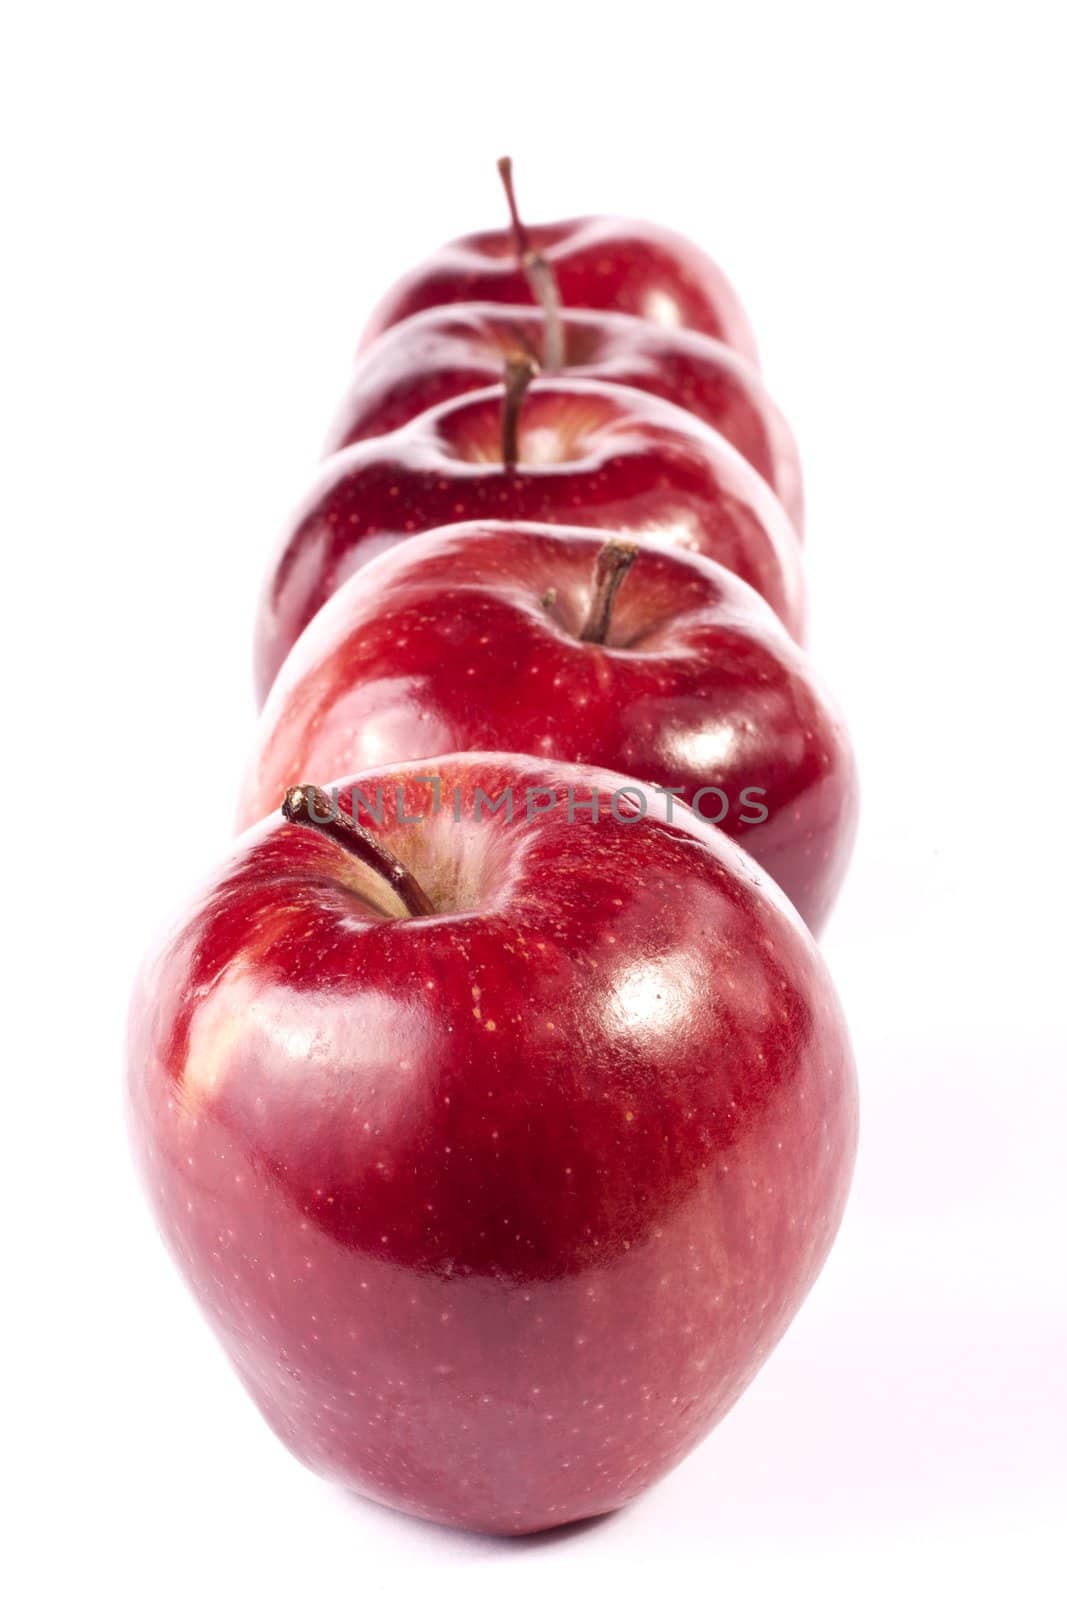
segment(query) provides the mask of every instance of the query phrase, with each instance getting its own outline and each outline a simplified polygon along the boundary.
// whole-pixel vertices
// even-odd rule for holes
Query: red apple
[[[365,347],[386,328],[434,305],[489,301],[508,305],[559,304],[569,308],[620,311],[668,327],[689,327],[719,339],[753,362],[757,360],[755,341],[740,300],[720,268],[689,239],[652,223],[604,216],[573,219],[528,228],[523,225],[514,204],[509,164],[505,158],[500,165],[511,210],[512,228],[475,233],[453,241],[399,281],[373,313],[362,341]]]
[[[657,397],[593,381],[546,379],[535,382],[517,416],[521,389],[533,368],[513,367],[511,389],[499,386],[443,403],[389,434],[351,446],[323,462],[313,487],[285,533],[266,583],[257,620],[256,681],[261,702],[299,633],[346,578],[380,552],[433,527],[481,518],[580,524],[677,545],[710,556],[745,579],[770,602],[794,635],[802,633],[803,587],[800,545],[781,503],[760,476],[722,437],[688,413]]]
[[[313,1469],[390,1506],[468,1528],[518,1534],[607,1511],[626,1502],[676,1464],[732,1405],[779,1339],[818,1272],[838,1225],[852,1165],[856,1123],[854,1074],[844,1022],[817,948],[780,893],[732,842],[684,808],[612,774],[501,755],[472,755],[361,776],[360,827],[311,821],[327,797],[297,789],[280,817],[247,834],[143,970],[132,1004],[128,1054],[133,1141],[162,1232],[244,1384],[280,1437]],[[500,805],[478,821],[479,790]]]
[[[688,329],[668,327],[612,312],[563,311],[559,318],[564,374],[630,386],[675,402],[723,434],[774,488],[799,533],[803,523],[802,478],[797,448],[788,424],[766,390],[756,369],[721,342]],[[481,304],[438,307],[409,318],[381,335],[360,357],[348,391],[328,436],[328,452],[392,430],[438,403],[497,382],[506,358],[529,354],[546,367],[546,319],[538,309]]]
[[[608,767],[680,792],[685,800],[741,843],[781,886],[814,931],[825,921],[847,865],[856,824],[856,777],[847,735],[801,652],[756,592],[721,567],[683,551],[619,545],[590,530],[487,522],[432,531],[378,559],[345,584],[300,637],[267,700],[240,812],[245,825],[276,809],[290,785],[372,765],[483,748]]]

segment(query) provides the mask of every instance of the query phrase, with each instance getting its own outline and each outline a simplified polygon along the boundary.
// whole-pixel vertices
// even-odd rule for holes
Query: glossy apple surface
[[[290,785],[376,764],[482,749],[512,751],[610,768],[680,792],[699,811],[742,844],[777,881],[815,932],[823,925],[846,869],[854,834],[857,803],[855,768],[846,732],[802,653],[755,591],[717,565],[682,551],[642,548],[620,584],[603,644],[580,637],[593,603],[594,575],[605,538],[590,530],[490,523],[433,531],[372,563],[347,583],[304,632],[284,666],[264,709],[242,801],[242,826],[275,811]]]
[[[611,312],[566,311],[561,314],[565,360],[562,374],[627,385],[676,403],[722,433],[774,488],[799,533],[803,524],[803,499],[800,463],[793,435],[754,367],[721,342],[688,329],[664,326]],[[410,318],[381,335],[361,356],[327,439],[328,452],[392,430],[438,403],[498,382],[505,359],[526,352],[546,367],[545,320],[539,309],[485,304],[437,307]]]
[[[687,327],[713,336],[756,363],[758,350],[746,315],[727,277],[705,253],[684,236],[651,223],[613,217],[585,217],[525,229],[530,248],[552,268],[562,305],[569,309],[594,309],[625,313],[668,328]],[[515,237],[510,228],[471,234],[447,245],[399,281],[374,311],[363,338],[364,347],[388,327],[430,307],[456,303],[487,302],[529,306],[537,303],[517,255]]]
[[[504,465],[501,438],[502,386],[446,402],[391,433],[351,446],[324,461],[308,496],[285,531],[261,597],[255,643],[255,679],[261,703],[296,638],[345,579],[380,552],[433,527],[484,518],[578,524],[673,544],[710,556],[745,579],[767,599],[795,636],[802,632],[804,607],[800,543],[778,498],[752,467],[721,436],[680,408],[651,395],[591,381],[537,379],[526,396],[520,417],[518,465]]]
[[[818,949],[782,895],[724,835],[655,795],[611,797],[627,779],[495,754],[435,761],[436,795],[424,766],[362,775],[360,820],[419,877],[434,914],[409,916],[383,880],[325,833],[275,819],[246,835],[142,971],[131,1006],[128,1076],[134,1146],[163,1235],[243,1382],[278,1435],[313,1469],[391,1506],[468,1528],[520,1534],[621,1506],[678,1462],[735,1401],[781,1336],[818,1272],[838,1225],[852,1166],[856,1121],[854,1074],[844,1022]],[[477,816],[478,790],[498,801],[510,789],[516,812]],[[535,817],[527,823],[521,799],[533,792]],[[597,796],[600,820],[581,807]]]

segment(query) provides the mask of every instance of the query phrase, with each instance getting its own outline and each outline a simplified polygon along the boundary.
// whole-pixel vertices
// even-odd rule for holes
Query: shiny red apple
[[[559,314],[563,374],[627,385],[676,403],[722,433],[774,488],[799,533],[803,523],[802,477],[797,448],[789,426],[767,392],[756,368],[722,343],[689,329],[668,327],[613,312],[564,311]],[[438,403],[498,382],[505,359],[528,354],[546,368],[546,319],[539,309],[483,304],[436,307],[408,319],[382,334],[361,356],[327,439],[328,452],[392,430]]]
[[[678,792],[743,845],[783,888],[812,929],[821,928],[845,872],[854,834],[857,799],[855,769],[845,729],[815,678],[807,658],[763,601],[743,582],[702,557],[671,549],[627,547],[587,529],[489,523],[440,529],[401,546],[355,575],[312,622],[290,654],[265,708],[241,805],[245,826],[276,809],[290,785],[372,765],[486,748],[607,766]]]
[[[510,163],[500,162],[513,220],[510,229],[479,232],[453,241],[399,281],[373,313],[362,341],[365,347],[386,328],[434,305],[489,301],[508,305],[561,304],[565,307],[618,311],[669,327],[688,327],[715,337],[755,363],[756,343],[741,303],[723,272],[702,250],[682,235],[648,222],[604,216],[578,218],[527,228],[519,218],[511,188]]]
[[[538,379],[520,405],[520,391],[532,368],[518,381],[443,403],[391,433],[358,443],[328,459],[286,532],[267,579],[257,620],[254,673],[261,702],[298,635],[342,582],[373,557],[408,537],[445,524],[488,518],[586,525],[697,550],[740,575],[768,600],[795,636],[802,632],[804,603],[800,542],[778,498],[754,469],[722,437],[688,413],[652,395],[592,381]]]
[[[467,1528],[522,1534],[621,1506],[677,1463],[731,1406],[780,1338],[819,1270],[838,1225],[853,1159],[857,1100],[846,1028],[817,947],[778,891],[730,840],[684,808],[612,774],[501,755],[473,755],[362,775],[358,830],[314,792],[296,790],[280,816],[246,835],[144,968],[132,1003],[128,1060],[133,1142],[165,1238],[244,1384],[277,1434],[313,1469],[390,1506]]]

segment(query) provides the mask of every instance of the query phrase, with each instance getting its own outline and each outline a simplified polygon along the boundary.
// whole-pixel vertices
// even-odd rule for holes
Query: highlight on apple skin
[[[356,827],[343,804],[331,818],[314,790],[294,787],[281,814],[248,832],[144,966],[132,1002],[127,1063],[133,1145],[163,1235],[245,1386],[282,1440],[314,1470],[389,1505],[460,1527],[517,1535],[620,1507],[678,1463],[734,1403],[782,1335],[818,1272],[838,1226],[853,1161],[857,1100],[847,1031],[820,952],[782,894],[724,834],[626,776],[518,756],[472,754],[360,775]],[[478,794],[516,797],[515,813],[477,811]]]
[[[780,884],[814,933],[822,928],[844,876],[854,840],[858,802],[856,770],[846,729],[805,656],[758,594],[719,565],[677,548],[628,544],[588,529],[495,521],[442,528],[408,541],[356,572],[313,619],[290,653],[263,710],[244,787],[239,823],[246,827],[277,808],[290,785],[382,763],[416,760],[472,749],[502,750],[605,767],[675,791],[744,847]]]
[[[296,638],[340,584],[379,553],[434,527],[482,518],[574,524],[600,528],[624,537],[669,544],[710,556],[751,584],[773,607],[795,638],[803,635],[805,608],[801,545],[777,495],[728,442],[692,415],[657,396],[589,380],[535,378],[531,362],[525,373],[514,365],[507,383],[444,402],[391,433],[355,444],[324,461],[312,486],[282,534],[262,591],[256,622],[255,677],[260,705]]]

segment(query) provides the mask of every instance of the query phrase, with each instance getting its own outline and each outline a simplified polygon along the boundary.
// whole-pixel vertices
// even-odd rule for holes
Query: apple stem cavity
[[[546,371],[559,371],[566,365],[565,332],[562,317],[562,304],[555,273],[544,255],[532,249],[528,233],[518,210],[514,189],[511,157],[505,156],[499,159],[497,165],[507,200],[518,262],[526,277],[535,300],[542,310],[545,321],[543,364]]]
[[[281,810],[286,821],[319,832],[339,845],[349,854],[369,867],[390,886],[411,916],[426,916],[435,914],[435,908],[419,882],[397,857],[371,833],[343,811],[335,800],[315,785],[305,784],[288,789]]]
[[[585,623],[578,637],[581,642],[605,644],[611,623],[614,606],[619,590],[638,553],[637,544],[613,539],[604,544],[598,553],[594,569],[592,598]]]
[[[501,415],[501,456],[506,469],[514,469],[518,463],[519,451],[518,431],[521,412],[525,394],[538,370],[537,362],[530,355],[510,356],[505,363],[504,390]]]

